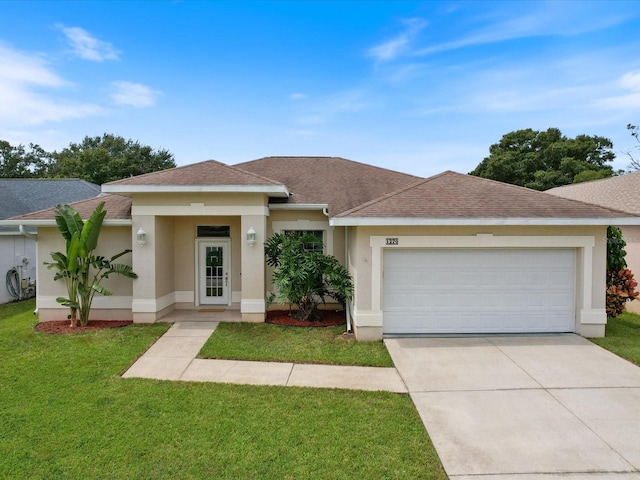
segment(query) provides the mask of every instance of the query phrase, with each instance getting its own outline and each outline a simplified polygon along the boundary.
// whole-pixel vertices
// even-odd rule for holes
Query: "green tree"
[[[353,296],[353,281],[348,271],[335,257],[323,254],[318,248],[322,248],[323,241],[312,234],[280,234],[276,233],[265,242],[265,252],[267,264],[274,267],[273,282],[276,292],[273,298],[282,303],[297,307],[295,317],[301,320],[318,321],[322,319],[322,314],[318,307],[329,297],[343,305]],[[308,248],[312,243],[315,248]]]
[[[111,181],[170,168],[176,166],[173,155],[167,150],[162,149],[157,151],[136,141],[106,133],[102,136],[92,137],[86,136],[81,143],[72,143],[61,151],[53,153],[55,163],[50,168],[47,176],[58,178],[79,178],[100,185]]]
[[[84,327],[88,324],[92,303],[95,293],[99,293],[103,295],[111,295],[111,292],[101,285],[101,281],[113,274],[122,275],[129,278],[138,278],[129,265],[114,263],[115,260],[132,251],[127,249],[109,258],[94,254],[105,215],[104,202],[100,202],[88,220],[84,223],[79,215],[70,205],[57,205],[55,219],[59,230],[66,241],[66,248],[65,253],[52,251],[51,256],[54,261],[46,264],[49,269],[56,270],[54,280],[64,279],[67,289],[67,297],[58,297],[57,302],[70,308],[69,318],[72,326],[77,326],[78,322]]]
[[[607,317],[616,317],[624,311],[627,302],[638,297],[639,293],[634,289],[638,285],[634,278],[633,273],[627,268],[625,247],[626,243],[623,238],[622,231],[618,228],[610,225],[607,230],[607,274],[606,309]]]
[[[605,178],[615,174],[610,164],[615,158],[612,142],[607,137],[580,135],[574,138],[566,138],[558,128],[550,128],[545,131],[538,131],[531,129],[524,129],[505,134],[500,141],[490,146],[490,154],[469,174],[539,190],[544,190],[594,178]]]
[[[31,144],[26,149],[23,145],[13,146],[8,141],[0,140],[0,178],[36,178],[43,175],[51,161],[51,154],[45,151],[39,145]]]

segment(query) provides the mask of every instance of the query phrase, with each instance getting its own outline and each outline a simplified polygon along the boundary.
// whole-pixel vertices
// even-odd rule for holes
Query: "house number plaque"
[[[399,245],[399,239],[396,237],[392,238],[386,238],[386,245]]]

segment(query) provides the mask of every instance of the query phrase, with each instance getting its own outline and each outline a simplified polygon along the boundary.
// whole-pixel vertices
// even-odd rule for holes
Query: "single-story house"
[[[78,179],[46,179],[2,178],[0,182],[0,220],[40,210],[54,206],[59,203],[68,203],[95,197],[100,193],[100,186]],[[27,286],[36,280],[36,244],[37,228],[32,227],[20,229],[19,224],[9,226],[0,226],[0,271],[6,280],[6,286],[0,287],[0,304],[10,302],[28,294],[22,287],[23,281]]]
[[[361,341],[389,336],[549,332],[575,332],[585,336],[603,336],[606,319],[605,308],[606,226],[611,225],[640,225],[640,218],[634,215],[494,181],[448,171],[427,179],[335,157],[268,157],[232,166],[211,160],[103,184],[101,196],[72,205],[86,218],[100,201],[105,201],[107,213],[100,244],[105,255],[132,248],[129,259],[138,279],[110,278],[106,286],[114,291],[113,297],[96,297],[93,314],[97,318],[154,322],[176,309],[200,309],[207,306],[238,310],[245,321],[264,321],[271,284],[262,244],[273,232],[312,231],[323,237],[326,252],[341,260],[354,277],[355,294],[346,311],[356,335]],[[55,225],[52,208],[8,221],[15,225],[38,225],[38,288],[37,306],[41,321],[61,318],[61,311],[56,299],[65,289],[43,265],[51,251],[65,249]]]
[[[548,190],[548,193],[565,198],[587,202],[605,207],[622,211],[633,215],[640,216],[640,171],[619,176],[593,181],[569,185]],[[640,225],[616,225],[621,229],[626,245],[625,249],[627,253],[626,260],[629,268],[634,274],[635,279],[640,283]],[[640,300],[635,300],[626,304],[626,310],[640,314]]]

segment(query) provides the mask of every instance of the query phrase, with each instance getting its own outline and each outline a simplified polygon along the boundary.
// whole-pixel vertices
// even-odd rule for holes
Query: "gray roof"
[[[58,204],[70,203],[94,197],[101,193],[100,186],[78,179],[0,179],[0,220],[52,207]]]

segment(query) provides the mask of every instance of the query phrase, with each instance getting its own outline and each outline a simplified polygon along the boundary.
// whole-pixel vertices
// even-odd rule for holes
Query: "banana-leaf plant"
[[[54,280],[64,280],[67,290],[67,297],[57,297],[57,302],[69,308],[71,313],[67,317],[71,322],[71,326],[84,326],[88,324],[92,303],[95,293],[99,293],[103,295],[113,294],[100,283],[112,274],[122,275],[129,278],[138,278],[129,265],[114,263],[116,259],[132,251],[127,249],[109,258],[94,254],[105,215],[104,202],[101,202],[95,209],[89,219],[84,223],[78,212],[68,205],[58,205],[55,210],[55,218],[58,229],[66,241],[66,252],[51,252],[52,262],[45,262],[48,268],[56,271]]]

